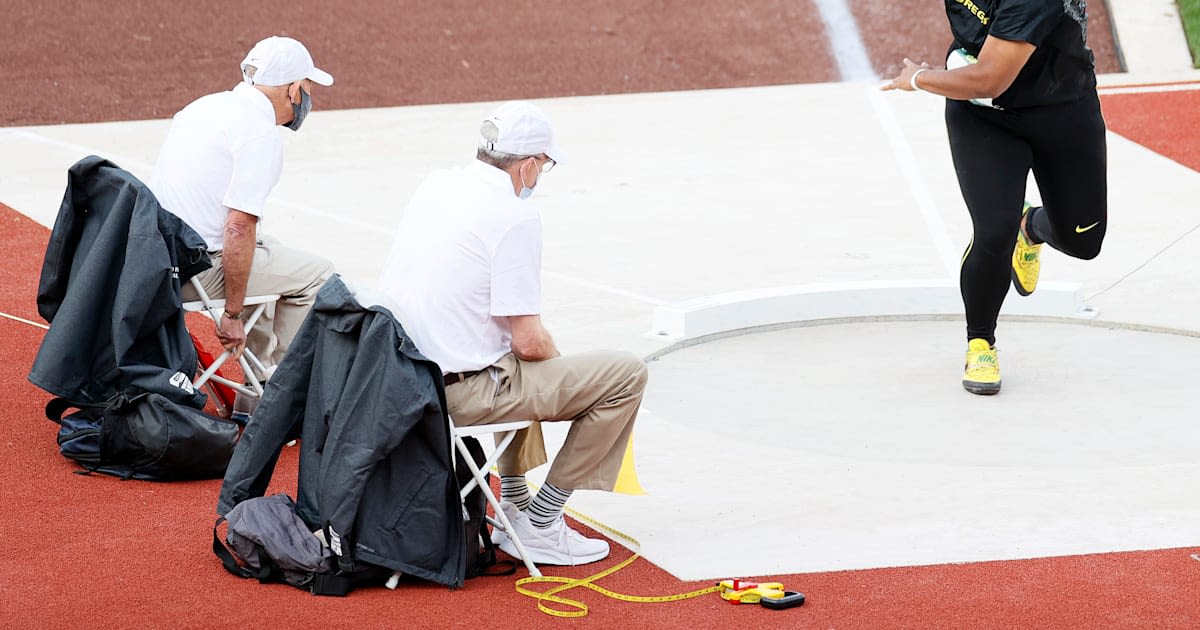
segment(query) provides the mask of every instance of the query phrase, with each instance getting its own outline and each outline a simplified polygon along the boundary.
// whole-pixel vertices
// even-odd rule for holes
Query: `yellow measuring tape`
[[[536,599],[539,610],[552,616],[568,618],[587,616],[589,608],[582,602],[557,595],[573,588],[586,588],[613,599],[638,603],[658,603],[685,600],[720,591],[718,585],[678,594],[653,596],[637,596],[618,593],[597,585],[593,583],[628,566],[640,557],[640,542],[632,537],[568,508],[564,510],[575,518],[611,535],[629,542],[634,547],[633,556],[605,570],[581,579],[554,576],[528,577],[517,580],[515,586],[517,592]],[[536,583],[555,583],[560,585],[541,592],[524,587]],[[571,609],[565,610],[550,607],[546,603],[554,603]]]

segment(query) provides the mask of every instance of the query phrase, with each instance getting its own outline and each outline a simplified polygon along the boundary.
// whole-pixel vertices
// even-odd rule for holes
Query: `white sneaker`
[[[501,506],[514,528],[513,534],[522,542],[533,564],[542,564],[573,566],[595,562],[606,558],[610,552],[609,544],[605,540],[587,538],[566,525],[565,519],[560,516],[552,525],[546,528],[539,528],[533,525],[526,513],[517,509],[515,505],[505,502]],[[501,550],[516,558],[520,557],[510,536],[498,531],[493,533],[493,540]]]

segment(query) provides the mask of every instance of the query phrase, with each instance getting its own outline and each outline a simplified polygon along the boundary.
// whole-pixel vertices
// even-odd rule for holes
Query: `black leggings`
[[[1107,199],[1105,126],[1096,94],[1072,103],[1010,110],[1000,110],[947,99],[945,115],[953,161],[962,194],[972,219],[973,237],[964,255],[960,273],[960,285],[966,313],[968,339],[983,338],[994,344],[997,319],[1010,284],[1012,255],[1020,223],[1028,173],[1032,170],[1045,207],[1032,208],[1025,230],[1031,238],[1075,258],[1090,259],[1098,255],[1106,230]]]

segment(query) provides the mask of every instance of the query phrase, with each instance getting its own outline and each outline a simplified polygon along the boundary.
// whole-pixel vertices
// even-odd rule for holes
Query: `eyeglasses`
[[[538,160],[539,159],[545,160],[541,163],[540,172],[544,174],[548,173],[552,170],[557,163],[552,159],[547,156],[537,156]]]

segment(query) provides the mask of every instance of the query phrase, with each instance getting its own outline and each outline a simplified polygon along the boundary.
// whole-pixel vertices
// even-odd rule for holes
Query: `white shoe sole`
[[[534,547],[525,544],[525,548],[531,561],[536,565],[575,566],[588,564],[602,560],[610,555],[610,549],[606,546],[604,551],[586,555],[579,555],[571,556]],[[504,538],[497,543],[497,547],[514,558],[520,558],[510,536],[501,534]]]

